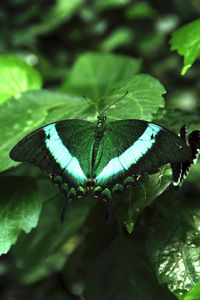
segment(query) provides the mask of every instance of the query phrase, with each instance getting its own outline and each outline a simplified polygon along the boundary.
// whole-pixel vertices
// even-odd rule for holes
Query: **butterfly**
[[[179,136],[170,131],[156,124],[142,120],[129,119],[107,122],[105,114],[103,113],[98,116],[96,123],[78,119],[70,119],[52,123],[38,129],[27,136],[17,143],[11,151],[10,156],[14,161],[28,162],[33,164],[48,172],[54,185],[57,185],[65,197],[65,203],[61,215],[61,221],[63,222],[66,209],[70,200],[79,198],[91,193],[96,197],[104,200],[108,202],[110,207],[109,211],[112,211],[112,198],[114,193],[122,192],[125,186],[133,185],[142,174],[147,173],[151,173],[156,170],[161,166],[169,163],[172,169],[173,185],[179,185],[187,174],[192,163],[197,156],[200,145],[200,131],[196,130],[187,136],[185,125],[181,128]]]

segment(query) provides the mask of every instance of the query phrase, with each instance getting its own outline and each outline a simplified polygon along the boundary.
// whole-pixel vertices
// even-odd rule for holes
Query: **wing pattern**
[[[145,172],[151,172],[157,169],[162,165],[169,163],[183,162],[191,158],[191,151],[185,142],[172,132],[155,124],[140,120],[122,120],[108,123],[107,128],[102,143],[104,149],[103,158],[99,165],[99,167],[96,171],[96,178],[97,184],[104,185],[110,185],[116,182],[118,182],[126,176],[142,174]]]
[[[89,169],[92,144],[93,137],[92,133],[93,127],[92,123],[82,120],[75,119],[73,120],[66,120],[52,123],[41,128],[30,134],[20,141],[10,152],[10,156],[13,160],[32,163],[37,166],[46,171],[61,176],[64,182],[68,182],[73,186],[77,186],[85,184],[87,170]],[[86,153],[84,158],[82,154],[85,147]]]
[[[97,182],[99,183],[103,182],[108,179],[112,176],[119,174],[130,169],[133,165],[137,163],[141,157],[147,153],[155,142],[156,141],[155,139],[158,133],[160,132],[161,128],[157,125],[153,124],[149,124],[141,136],[127,149],[120,155],[110,160],[108,164],[104,167],[100,174],[96,177]]]
[[[50,124],[44,128],[45,136],[46,136],[45,141],[46,146],[57,163],[63,171],[68,173],[77,180],[78,183],[83,183],[86,178],[85,174],[84,174],[79,162],[76,157],[72,155],[68,149],[63,143],[60,137],[59,136],[55,126],[55,124]]]

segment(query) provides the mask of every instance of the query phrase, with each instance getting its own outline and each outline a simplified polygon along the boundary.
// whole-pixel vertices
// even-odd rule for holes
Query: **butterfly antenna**
[[[86,101],[89,106],[90,106],[90,102],[89,101],[86,97],[87,96],[82,95],[84,96],[82,96],[85,101]]]
[[[94,105],[94,104],[91,100],[89,101],[86,96],[82,95],[84,96],[82,96],[87,103],[89,107],[91,104],[92,104],[95,109],[95,110],[99,115],[99,112]]]
[[[127,96],[128,92],[127,90],[126,93],[114,102],[110,104],[105,108],[101,114],[103,114],[113,105],[114,105],[120,101],[125,97]]]

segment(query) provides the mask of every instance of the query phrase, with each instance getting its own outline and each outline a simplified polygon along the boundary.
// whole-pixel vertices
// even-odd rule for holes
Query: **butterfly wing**
[[[76,186],[84,184],[84,182],[90,169],[90,159],[93,142],[93,127],[92,123],[86,121],[73,119],[75,120],[66,120],[53,123],[41,128],[30,134],[20,141],[10,152],[10,156],[13,160],[32,163],[38,166],[49,173],[52,173],[61,176],[64,182],[70,182],[72,186]]]
[[[188,160],[191,156],[191,151],[185,142],[173,133],[155,124],[139,120],[122,120],[120,121],[111,122],[107,124],[103,139],[96,160],[97,160],[96,177],[97,184],[106,185],[112,184],[119,181],[129,175],[137,175],[146,172],[151,172],[156,169],[157,169],[162,165],[169,163],[176,163]]]

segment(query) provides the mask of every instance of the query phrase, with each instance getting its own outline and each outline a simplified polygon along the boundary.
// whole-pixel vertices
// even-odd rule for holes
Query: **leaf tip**
[[[185,75],[188,70],[191,66],[191,64],[186,64],[188,65],[184,65],[181,71],[181,74],[182,76]]]

